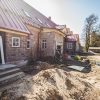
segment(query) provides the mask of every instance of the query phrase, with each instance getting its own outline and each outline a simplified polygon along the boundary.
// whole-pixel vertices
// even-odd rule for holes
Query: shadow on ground
[[[88,63],[77,61],[67,60],[69,61],[67,61],[63,63],[59,63],[53,64],[46,62],[38,61],[35,63],[31,65],[28,65],[21,67],[21,70],[25,73],[31,75],[35,75],[41,71],[42,70],[44,70],[56,68],[64,70],[68,72],[73,71],[78,71],[84,73],[89,73],[91,70],[91,65],[88,64]],[[85,68],[81,71],[80,71],[76,69],[76,70],[72,68],[67,67],[70,66],[76,66],[80,67],[82,66]]]

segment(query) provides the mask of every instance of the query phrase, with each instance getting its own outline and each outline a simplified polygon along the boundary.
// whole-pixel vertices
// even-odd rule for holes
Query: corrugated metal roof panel
[[[1,17],[0,22],[0,27],[2,27],[15,30],[24,32],[28,32],[29,34],[29,32],[25,24],[26,23],[32,25],[37,25],[35,24],[45,27],[49,27],[53,28],[57,25],[56,24],[43,15],[35,9],[30,6],[22,0],[0,0],[0,19]],[[40,19],[41,21],[41,22],[39,21]]]

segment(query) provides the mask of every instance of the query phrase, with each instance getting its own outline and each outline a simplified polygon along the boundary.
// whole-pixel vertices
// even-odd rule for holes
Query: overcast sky
[[[46,16],[49,17],[47,16],[51,16],[52,19],[55,23],[63,25],[64,24],[68,25],[66,26],[68,27],[75,33],[81,34],[83,29],[84,23],[85,18],[91,14],[93,14],[93,13],[99,16],[100,16],[100,0],[23,0],[25,1],[36,9],[42,13]]]

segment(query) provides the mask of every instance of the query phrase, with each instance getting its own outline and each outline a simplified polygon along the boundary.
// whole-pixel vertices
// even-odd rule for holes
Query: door
[[[5,64],[4,56],[4,52],[3,47],[2,37],[0,35],[0,64]]]

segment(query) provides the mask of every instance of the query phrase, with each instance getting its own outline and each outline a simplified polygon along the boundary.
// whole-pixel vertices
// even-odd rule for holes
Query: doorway
[[[3,45],[2,36],[0,36],[0,64],[5,64],[4,55]]]
[[[61,55],[61,45],[57,45],[57,52],[58,50]]]

